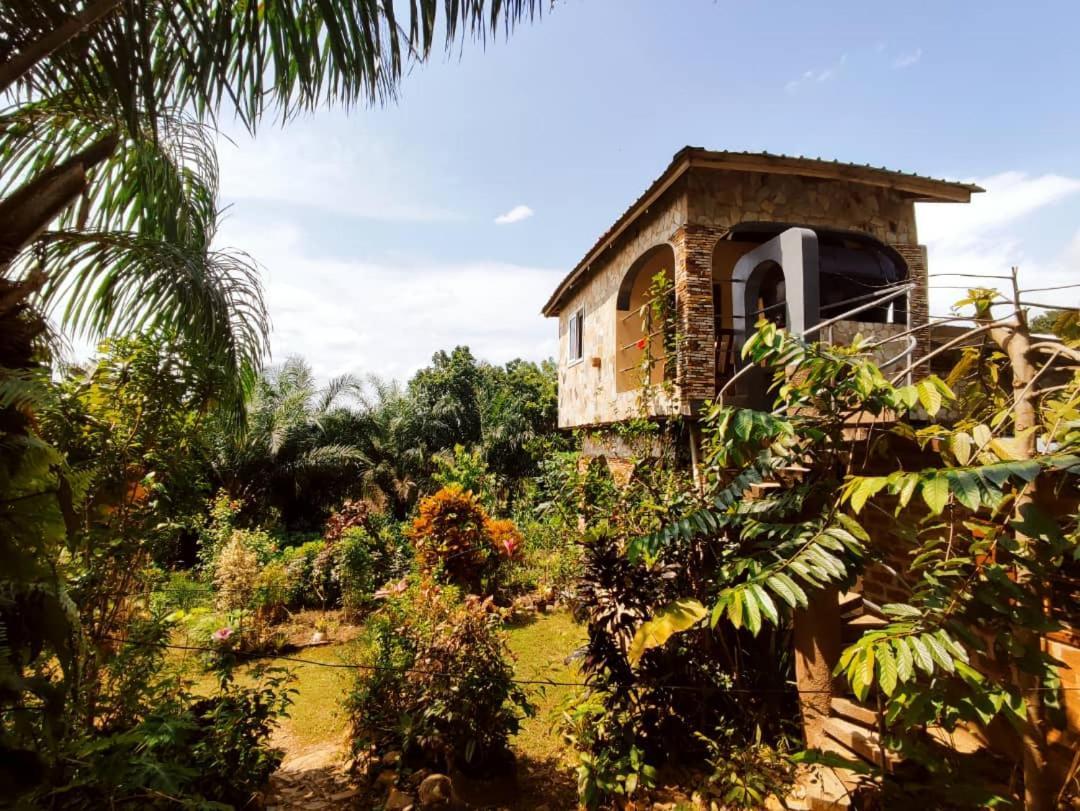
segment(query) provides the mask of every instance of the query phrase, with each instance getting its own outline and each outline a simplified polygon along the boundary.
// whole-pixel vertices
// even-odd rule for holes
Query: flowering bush
[[[486,526],[492,545],[499,556],[509,561],[518,561],[522,558],[524,549],[524,539],[513,521],[508,519],[489,519]]]
[[[520,717],[533,711],[523,691],[512,681],[513,669],[490,602],[472,596],[460,602],[454,590],[428,585],[390,598],[368,621],[369,644],[359,674],[347,704],[351,713],[355,746],[400,751],[409,763],[443,769],[459,768],[474,772],[500,765],[508,754],[508,737],[517,731]]]
[[[474,495],[455,484],[443,488],[420,503],[417,516],[408,532],[421,568],[441,582],[458,585],[472,593],[481,593],[485,582],[497,563],[488,528],[489,517]]]

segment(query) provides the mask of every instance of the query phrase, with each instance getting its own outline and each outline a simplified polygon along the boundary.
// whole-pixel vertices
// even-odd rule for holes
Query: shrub
[[[151,695],[144,698],[142,715],[130,725],[92,731],[65,741],[71,770],[54,790],[44,789],[33,807],[73,808],[156,807],[173,806],[181,796],[185,807],[248,807],[256,793],[280,764],[282,753],[268,744],[275,721],[291,703],[291,690],[286,687],[287,673],[278,667],[251,672],[248,686],[240,686],[233,677],[231,655],[216,657],[218,688],[209,695],[193,693],[190,684],[169,679],[156,684]]]
[[[219,609],[227,611],[248,608],[254,593],[256,579],[259,574],[259,559],[257,553],[247,545],[245,536],[238,532],[233,534],[232,538],[221,550],[214,563],[214,583],[217,591],[216,598]]]
[[[471,596],[462,603],[451,590],[420,586],[389,602],[369,619],[369,647],[361,670],[347,703],[351,715],[355,746],[401,751],[410,763],[447,769],[460,768],[475,772],[500,765],[508,755],[507,738],[518,729],[519,717],[533,711],[523,691],[514,683],[509,654],[488,603]]]
[[[334,566],[333,556],[324,541],[318,540],[305,543],[298,547],[292,547],[285,550],[279,559],[287,570],[288,606],[295,608],[324,608],[336,601],[338,596],[337,586],[333,576]]]
[[[440,582],[457,585],[473,593],[481,593],[485,582],[497,563],[488,530],[488,516],[474,495],[457,485],[448,485],[420,503],[417,517],[410,528],[408,535],[414,546],[417,560],[424,571],[432,575]]]
[[[279,560],[274,560],[264,566],[259,572],[254,584],[252,606],[259,621],[266,623],[273,623],[281,620],[288,605],[289,597],[289,573],[284,563]]]
[[[323,537],[328,542],[334,542],[342,538],[346,531],[357,529],[371,530],[373,512],[366,502],[347,500],[330,516],[326,523],[325,530]]]
[[[486,526],[491,543],[499,557],[508,561],[521,561],[524,551],[524,538],[513,521],[508,519],[489,519]]]

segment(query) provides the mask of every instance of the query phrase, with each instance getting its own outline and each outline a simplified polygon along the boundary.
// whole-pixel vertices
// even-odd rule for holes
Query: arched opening
[[[712,282],[715,349],[715,376],[717,390],[733,375],[736,369],[736,327],[733,317],[733,296],[732,271],[740,258],[761,243],[754,241],[745,241],[721,238],[714,247],[712,258]]]
[[[664,244],[649,249],[633,263],[621,282],[617,296],[616,319],[616,392],[623,392],[640,388],[647,382],[651,385],[659,385],[675,371],[675,357],[669,358],[671,331],[665,317],[674,313],[673,294],[668,293],[663,301],[657,298],[658,286],[670,288],[674,278],[675,253],[670,245]]]
[[[895,249],[866,234],[853,231],[811,228],[817,235],[820,301],[820,314],[822,319],[832,318],[908,279],[908,269],[905,261]],[[765,242],[791,227],[805,227],[795,223],[747,222],[735,226],[726,239],[720,242],[740,246],[739,257],[747,250]],[[896,324],[906,325],[908,317],[908,300],[905,295],[879,307],[860,312],[853,318],[862,323]]]

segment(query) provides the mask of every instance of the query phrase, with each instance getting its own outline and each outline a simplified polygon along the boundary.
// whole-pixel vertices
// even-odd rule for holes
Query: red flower
[[[643,350],[647,343],[646,339],[643,337],[637,341],[636,346],[639,350]]]

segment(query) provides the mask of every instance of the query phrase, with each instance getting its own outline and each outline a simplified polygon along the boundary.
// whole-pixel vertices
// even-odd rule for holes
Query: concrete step
[[[874,732],[878,730],[879,717],[876,711],[846,698],[833,698],[830,704],[833,715],[860,725]]]
[[[889,624],[887,620],[870,613],[866,613],[845,622],[842,627],[842,641],[846,644],[851,644],[858,640],[865,632],[879,629]]]
[[[829,717],[823,727],[824,731],[830,738],[869,763],[880,766],[882,761],[882,752],[879,746],[879,737],[876,732],[866,727],[838,717]],[[885,767],[890,770],[899,762],[899,758],[886,750],[884,754],[885,758]]]

